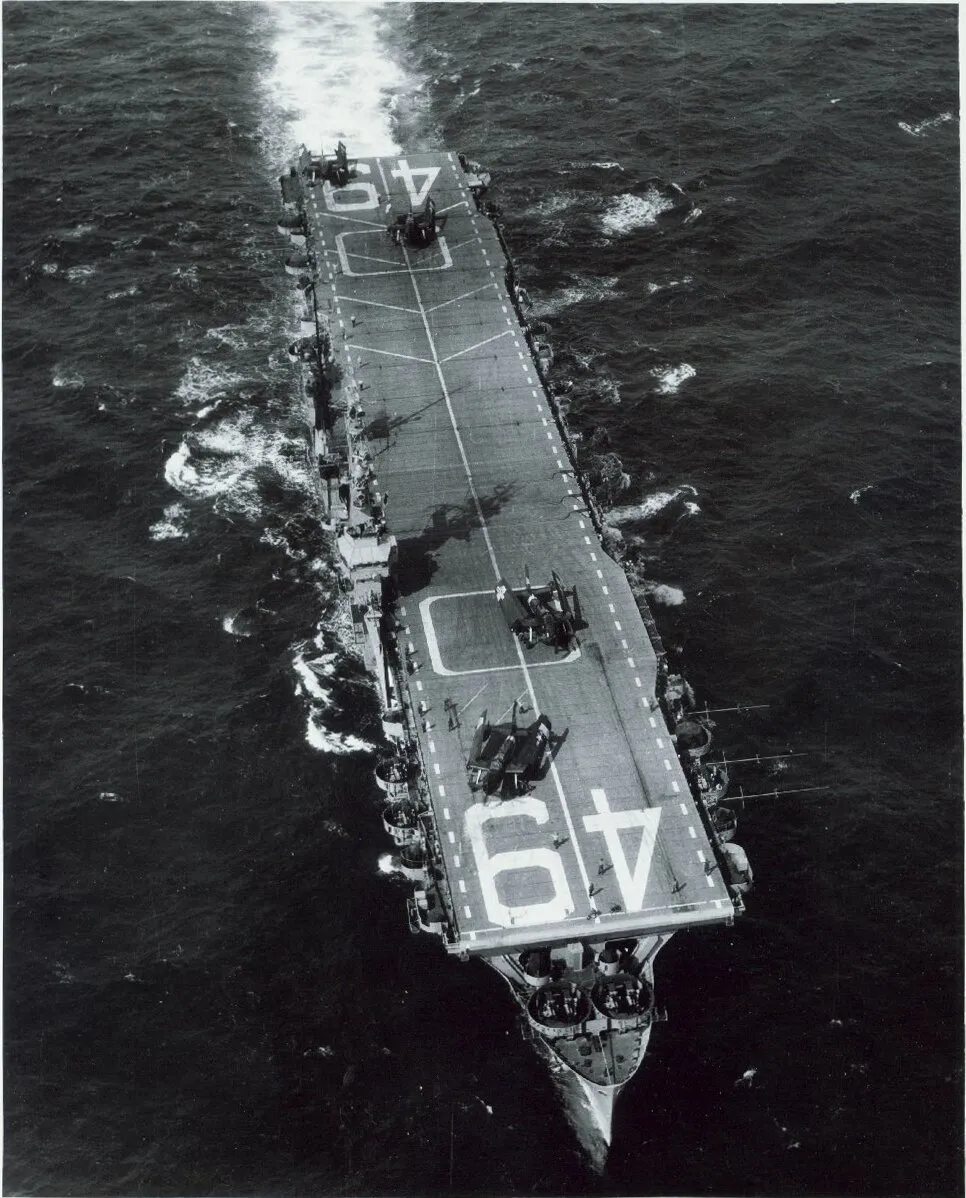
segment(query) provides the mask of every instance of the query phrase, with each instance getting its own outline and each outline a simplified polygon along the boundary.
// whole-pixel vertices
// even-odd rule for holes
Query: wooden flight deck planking
[[[505,284],[503,251],[490,220],[478,214],[455,154],[423,153],[358,161],[348,186],[307,188],[306,212],[317,261],[317,297],[323,312],[328,303],[335,349],[358,385],[390,529],[398,540],[403,650],[420,665],[409,681],[413,702],[429,707],[419,735],[457,925],[452,951],[499,953],[532,945],[657,933],[695,924],[732,922],[734,910],[659,708],[652,709],[657,661],[625,575],[601,548]],[[516,699],[521,727],[545,712],[559,738],[549,770],[528,795],[502,801],[469,792],[465,764],[475,726],[484,713],[492,723],[509,721]],[[520,588],[528,566],[535,586],[547,583],[554,568],[567,588],[576,586],[585,623],[576,653],[522,648],[507,628],[494,594],[499,577]],[[388,195],[394,212],[421,210],[430,191],[437,206],[439,240],[425,249],[394,245],[386,234]],[[460,711],[458,727],[450,727],[450,711]]]

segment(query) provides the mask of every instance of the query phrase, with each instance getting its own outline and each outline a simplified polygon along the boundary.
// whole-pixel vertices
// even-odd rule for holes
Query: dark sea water
[[[954,6],[408,6],[9,3],[4,5],[5,1193],[29,1195],[610,1194],[877,1195],[962,1193],[962,808],[958,26]],[[768,704],[757,712],[719,716],[718,744],[734,757],[796,749],[807,756],[733,769],[744,789],[828,787],[746,804],[741,837],[758,875],[747,916],[730,931],[677,935],[658,960],[659,1025],[649,1059],[621,1101],[608,1171],[592,1174],[500,978],[407,933],[403,889],[376,871],[384,841],[369,772],[380,736],[377,704],[361,665],[344,651],[331,543],[315,527],[296,379],[284,351],[297,320],[276,226],[277,175],[300,140],[329,148],[343,135],[354,153],[447,146],[487,163],[521,278],[552,335],[573,428],[620,455],[629,486],[613,500],[638,588],[652,594],[671,655],[709,705]],[[322,680],[303,663],[324,658],[331,674]]]

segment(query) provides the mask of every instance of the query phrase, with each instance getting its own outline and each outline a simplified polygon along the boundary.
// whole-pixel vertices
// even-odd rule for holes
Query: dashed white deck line
[[[683,814],[687,814],[688,810],[686,804],[682,802],[680,805],[680,809]]]
[[[453,859],[455,869],[456,868],[460,868],[460,858],[459,854],[454,854]]]
[[[464,904],[464,910],[466,918],[472,918],[472,912],[470,907]]]
[[[658,748],[662,748],[663,750],[664,744],[663,739],[659,736],[655,738],[655,742]]]
[[[416,688],[418,689],[416,690],[421,692],[423,689],[423,683],[417,679],[416,683]]]
[[[578,522],[579,528],[582,530],[586,528],[586,524],[583,519],[579,519]],[[584,539],[589,543],[590,543],[589,537]]]
[[[450,844],[456,844],[456,838],[455,833],[451,830],[447,830],[447,836]]]
[[[591,551],[590,556],[591,560],[595,562],[598,560],[597,557],[596,552]]]
[[[592,543],[591,539],[589,535],[585,535],[584,540],[585,544],[589,545]]]
[[[596,572],[597,576],[599,579],[603,579],[603,572],[599,569],[597,569]]]
[[[615,606],[612,604],[608,604],[608,608],[611,614],[615,613]],[[616,620],[615,623],[617,626],[618,630],[620,630],[620,625]]]
[[[670,761],[666,758],[664,758],[663,761],[666,771],[671,772],[672,768]]]
[[[605,595],[609,595],[609,590],[607,586],[606,585],[602,587],[602,590]]]
[[[501,305],[503,313],[506,314],[508,313],[508,309],[505,305]]]
[[[448,807],[443,807],[442,812],[445,819],[448,820],[450,819],[450,813]]]
[[[405,617],[407,613],[406,608],[405,606],[401,606],[399,610],[401,616]]]
[[[656,728],[657,724],[655,719],[653,716],[649,716],[649,723],[652,728]],[[641,702],[644,702],[643,698]]]
[[[697,859],[702,863],[706,862],[706,858],[703,850],[696,850]]]
[[[441,768],[439,762],[434,762],[433,765],[434,771],[437,776],[441,776]]]
[[[614,624],[615,624],[615,628],[618,632],[622,632],[622,626],[620,622],[615,619]],[[614,611],[613,605],[609,605],[612,612]]]
[[[632,669],[636,668],[635,663],[633,657],[628,656],[627,661],[630,668]]]
[[[542,419],[542,425],[545,427],[549,426],[548,425],[548,421],[546,417],[545,417],[543,418]]]
[[[428,742],[428,746],[431,753],[436,753],[436,747],[434,741],[430,739]]]
[[[635,680],[635,684],[638,688],[642,687],[642,683],[639,677],[635,677],[634,682]]]
[[[539,398],[537,390],[533,389],[532,392],[532,396],[535,398]],[[539,404],[538,406],[538,411],[539,409]]]
[[[688,831],[689,835],[692,839],[696,839],[697,834],[693,826],[689,824]]]
[[[459,879],[459,888],[461,893],[466,894],[467,892],[467,887],[465,882],[463,879]]]
[[[713,888],[715,885],[715,880],[713,875],[708,874],[710,875],[706,875],[706,882],[709,888]]]
[[[622,648],[626,650],[628,648],[628,644],[625,638],[621,638],[621,644]]]
[[[438,787],[438,792],[441,797],[445,797],[446,792],[444,785],[440,784]]]
[[[680,788],[679,784],[676,780],[672,780],[671,786],[674,793],[676,794],[680,793]],[[681,808],[685,809],[683,804]]]

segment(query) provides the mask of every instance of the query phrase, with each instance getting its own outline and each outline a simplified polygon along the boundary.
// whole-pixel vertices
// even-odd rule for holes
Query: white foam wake
[[[273,2],[266,7],[273,31],[273,61],[261,81],[273,114],[272,126],[282,131],[276,149],[278,158],[286,158],[298,144],[305,144],[311,151],[332,150],[339,138],[346,142],[350,155],[377,155],[398,150],[392,131],[392,106],[395,95],[406,89],[409,79],[389,54],[381,36],[381,5],[368,3],[299,3]]]

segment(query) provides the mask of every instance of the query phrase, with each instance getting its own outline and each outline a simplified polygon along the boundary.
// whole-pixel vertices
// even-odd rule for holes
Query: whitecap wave
[[[654,225],[661,214],[676,207],[676,201],[652,186],[642,195],[629,193],[613,198],[601,218],[601,225],[605,233],[611,236],[618,236]]]
[[[183,524],[188,515],[188,510],[183,504],[175,503],[167,506],[164,510],[163,517],[150,526],[149,532],[152,540],[184,539],[189,535]]]
[[[533,301],[532,315],[537,318],[545,318],[556,314],[564,309],[589,300],[598,303],[617,298],[616,288],[619,282],[618,276],[596,276],[576,273],[568,286],[555,289],[544,294],[538,293],[530,295]]]
[[[648,294],[652,295],[662,291],[691,285],[693,281],[693,276],[687,275],[679,280],[672,280],[662,283],[648,282],[646,289]]]
[[[215,499],[215,510],[255,518],[262,514],[262,488],[265,481],[280,483],[301,495],[307,494],[310,487],[304,445],[301,439],[289,435],[283,428],[258,426],[255,412],[239,412],[208,429],[196,432],[185,438],[165,464],[165,480],[185,497]]]
[[[306,740],[312,747],[321,752],[336,754],[365,753],[374,753],[376,750],[374,745],[354,735],[333,731],[325,727],[321,722],[320,716],[314,712],[310,712],[307,719]]]
[[[695,488],[688,483],[669,491],[659,491],[643,499],[641,503],[622,506],[609,511],[607,517],[609,523],[620,524],[651,519],[674,505],[680,505],[683,510],[692,515],[700,512],[700,508],[695,501],[698,493]]]
[[[685,601],[684,592],[678,588],[663,584],[658,584],[650,590],[649,597],[655,602],[664,606],[681,606]]]
[[[108,292],[107,297],[110,301],[133,296],[138,294],[139,289],[137,284],[133,283],[124,288]]]
[[[953,119],[953,114],[950,110],[939,114],[933,118],[925,120],[917,124],[912,124],[899,120],[898,125],[900,129],[914,137],[920,137],[927,131]]]
[[[61,367],[55,367],[51,379],[52,385],[57,388],[78,388],[84,386],[85,380],[83,376],[77,371]]]
[[[346,142],[350,155],[371,156],[398,151],[392,128],[391,101],[394,94],[411,86],[413,82],[388,52],[381,34],[380,5],[367,3],[324,3],[307,5],[276,2],[266,6],[272,29],[273,62],[261,81],[276,120],[283,128],[282,143],[276,147],[279,157],[287,157],[298,144],[304,144],[312,151],[333,150],[339,138]]]
[[[657,391],[661,394],[669,395],[677,392],[684,381],[695,376],[696,372],[692,366],[686,363],[675,366],[668,366],[655,367],[649,372],[657,381]]]
[[[68,268],[66,272],[66,278],[72,282],[85,282],[97,273],[97,267],[93,265],[76,265]]]

